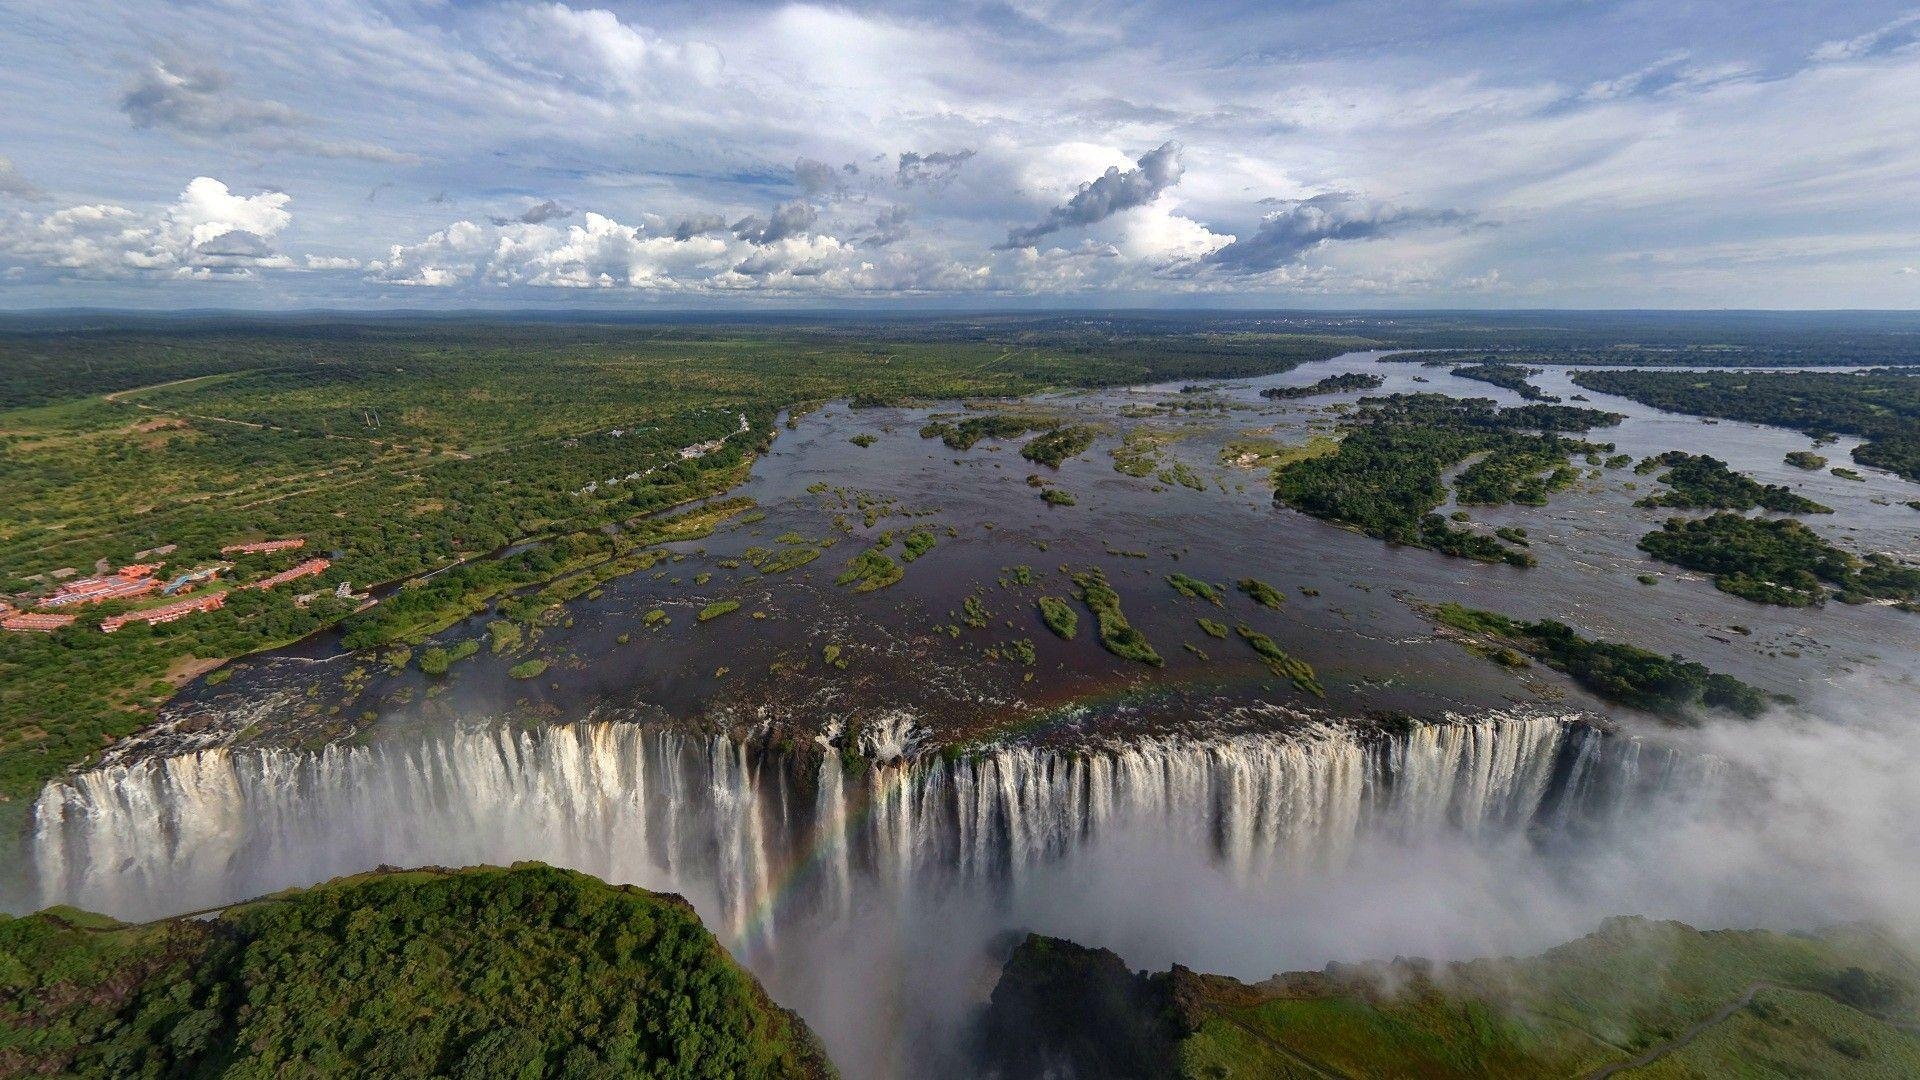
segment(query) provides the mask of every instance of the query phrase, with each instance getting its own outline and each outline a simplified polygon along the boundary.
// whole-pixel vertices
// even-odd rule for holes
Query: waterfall
[[[848,907],[857,889],[933,888],[961,881],[1003,881],[1137,820],[1189,829],[1236,875],[1338,864],[1359,838],[1374,833],[1414,839],[1448,829],[1479,837],[1543,829],[1559,833],[1615,815],[1648,787],[1672,783],[1676,755],[1557,717],[1494,716],[1414,727],[1402,735],[1324,723],[1209,738],[1150,738],[1073,750],[1009,744],[953,760],[918,751],[897,727],[862,740],[869,755],[844,764],[835,752],[778,755],[723,736],[700,737],[629,722],[597,720],[532,729],[469,722],[408,740],[307,750],[220,748],[81,771],[45,788],[35,807],[34,859],[42,898],[136,919],[200,908],[383,865],[462,864],[537,859],[617,880],[688,893],[741,941],[769,941],[785,905]]]

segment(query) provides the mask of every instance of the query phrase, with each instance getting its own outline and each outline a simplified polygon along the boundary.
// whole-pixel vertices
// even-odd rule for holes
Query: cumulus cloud
[[[758,245],[770,244],[805,233],[818,219],[818,209],[803,200],[797,200],[777,206],[767,219],[754,214],[739,219],[730,228],[739,239]]]
[[[1103,175],[1082,185],[1066,203],[1050,210],[1044,220],[1032,226],[1011,230],[1002,248],[1030,247],[1040,238],[1065,228],[1094,224],[1118,212],[1150,203],[1164,191],[1179,183],[1184,171],[1180,158],[1182,149],[1179,143],[1169,141],[1139,158],[1134,169],[1123,170],[1110,166]]]
[[[257,270],[293,267],[293,260],[276,252],[271,242],[291,221],[288,194],[271,191],[249,196],[236,195],[217,179],[202,176],[189,183],[177,201],[157,214],[144,215],[123,207],[103,203],[70,207],[39,218],[20,216],[0,230],[0,252],[41,268],[76,277],[124,277],[146,275],[185,277],[246,276]]]
[[[951,182],[964,164],[976,154],[974,149],[964,148],[954,151],[933,152],[925,154],[910,151],[899,154],[895,182],[902,187],[921,185],[939,187]]]
[[[704,42],[674,42],[624,22],[613,12],[601,9],[576,10],[561,2],[529,6],[495,22],[490,45],[494,53],[526,73],[603,92],[640,96],[656,89],[691,84],[707,88],[718,84],[726,67],[719,48]]]
[[[1350,193],[1332,192],[1298,200],[1266,200],[1276,208],[1266,215],[1251,236],[1237,239],[1206,256],[1203,262],[1234,274],[1259,274],[1296,262],[1309,252],[1331,242],[1371,239],[1414,228],[1464,223],[1469,217],[1455,210],[1434,211],[1407,209],[1366,201]]]
[[[26,199],[38,198],[43,194],[38,187],[19,173],[10,160],[0,156],[0,195],[8,195]]]

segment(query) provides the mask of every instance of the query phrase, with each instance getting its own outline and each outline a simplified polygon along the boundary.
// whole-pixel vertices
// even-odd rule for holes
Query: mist
[[[511,734],[480,724],[402,748],[202,756],[85,777],[81,788],[44,798],[37,847],[43,902],[71,902],[138,918],[196,908],[377,866],[540,860],[686,897],[780,1002],[803,1015],[851,1078],[967,1073],[966,1036],[1019,932],[1037,931],[1115,950],[1135,968],[1187,967],[1256,981],[1283,970],[1405,955],[1444,959],[1529,953],[1577,936],[1617,913],[1677,919],[1699,926],[1810,929],[1863,918],[1920,938],[1920,739],[1904,685],[1861,678],[1757,721],[1723,721],[1580,740],[1558,719],[1484,721],[1458,735],[1384,753],[1335,732],[1149,750],[1148,786],[1100,787],[1082,759],[1032,752],[886,787],[880,773],[843,777],[829,754],[818,796],[736,744],[688,739],[616,722]],[[1605,784],[1602,812],[1571,817],[1569,790]],[[892,792],[850,816],[845,791]]]
[[[1605,832],[1569,841],[1517,833],[1486,841],[1449,831],[1411,841],[1365,837],[1339,868],[1236,876],[1193,831],[1140,822],[997,890],[907,896],[903,905],[867,904],[853,917],[795,931],[754,964],[776,996],[800,1009],[851,1077],[970,1073],[965,1041],[1005,958],[1022,933],[1031,931],[1112,949],[1136,969],[1162,970],[1174,963],[1253,982],[1283,971],[1404,955],[1440,960],[1531,954],[1592,931],[1607,917],[1628,914],[1683,921],[1699,928],[1814,930],[1850,921],[1875,921],[1908,942],[1920,942],[1920,734],[1902,686],[1861,679],[1823,692],[1810,706],[1749,721],[1712,721],[1696,729],[1644,733],[1720,760],[1711,788],[1669,791],[1612,822]]]

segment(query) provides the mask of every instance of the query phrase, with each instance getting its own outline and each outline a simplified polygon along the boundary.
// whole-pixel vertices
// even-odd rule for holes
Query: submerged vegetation
[[[848,562],[836,580],[837,585],[851,586],[854,593],[871,592],[895,583],[904,577],[905,570],[880,547],[873,547],[865,550]]]
[[[1183,573],[1175,572],[1167,576],[1166,580],[1175,591],[1185,596],[1210,602],[1217,606],[1222,604],[1220,589],[1210,583]]]
[[[1279,610],[1285,602],[1285,596],[1272,586],[1256,578],[1249,577],[1241,579],[1236,586],[1255,603],[1274,610]]]
[[[0,956],[8,973],[0,999],[0,1072],[92,1078],[201,1076],[408,1077],[636,1076],[793,1078],[833,1076],[834,1070],[801,1020],[774,1005],[706,930],[686,901],[528,863],[515,868],[375,873],[231,907],[215,916],[130,925],[65,909],[0,921]]]
[[[1097,429],[1086,425],[1070,425],[1049,431],[1027,442],[1021,449],[1021,455],[1026,459],[1057,469],[1064,461],[1085,452],[1091,445],[1097,434]]]
[[[1525,622],[1449,602],[1426,610],[1440,625],[1503,647],[1515,649],[1571,676],[1578,684],[1603,699],[1675,718],[1699,707],[1722,709],[1748,718],[1759,715],[1773,699],[1761,691],[1730,676],[1713,672],[1698,663],[1660,655],[1636,646],[1583,638],[1563,623],[1552,620]],[[1486,654],[1507,666],[1518,666],[1495,649]]]
[[[1101,569],[1095,568],[1073,575],[1072,579],[1078,587],[1080,598],[1095,617],[1098,635],[1103,646],[1117,656],[1158,667],[1163,665],[1164,661],[1139,630],[1131,625],[1122,611],[1118,593],[1110,587]]]
[[[1266,665],[1276,676],[1289,680],[1297,689],[1318,697],[1325,697],[1325,691],[1317,679],[1314,669],[1304,661],[1292,656],[1279,647],[1270,637],[1244,624],[1235,627],[1238,634],[1262,659]]]
[[[1070,640],[1076,636],[1078,625],[1078,615],[1067,601],[1058,598],[1042,596],[1036,602],[1044,624],[1061,639]]]

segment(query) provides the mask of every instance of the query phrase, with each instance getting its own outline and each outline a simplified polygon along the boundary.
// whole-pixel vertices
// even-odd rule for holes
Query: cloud
[[[906,187],[918,184],[934,187],[944,186],[956,177],[961,167],[977,153],[969,148],[955,151],[934,152],[925,154],[910,151],[899,154],[895,180],[897,186]]]
[[[910,235],[911,230],[907,223],[910,216],[910,209],[903,205],[895,205],[881,212],[870,226],[856,232],[853,236],[854,241],[862,246],[870,248],[884,247],[904,239]]]
[[[805,157],[797,159],[793,168],[795,182],[809,198],[841,190],[841,171],[825,162]]]
[[[228,135],[275,127],[289,127],[303,122],[303,116],[291,108],[277,102],[245,100],[234,93],[229,77],[219,70],[178,60],[149,62],[123,91],[119,106],[137,128],[168,128],[200,135]]]
[[[735,222],[730,228],[739,239],[758,245],[771,244],[806,232],[818,218],[818,210],[806,201],[797,200],[777,206],[768,218],[750,215]]]
[[[144,215],[116,205],[96,204],[69,207],[40,218],[20,217],[0,227],[0,251],[41,268],[74,277],[126,277],[158,274],[180,277],[246,276],[257,270],[292,267],[292,260],[275,252],[271,241],[292,221],[287,194],[271,191],[249,196],[236,195],[217,179],[202,176],[190,182],[177,201],[158,214]]]
[[[1920,267],[1906,266],[1900,268],[1897,272],[1903,275],[1913,275],[1920,274]]]
[[[1184,171],[1180,158],[1182,149],[1179,143],[1169,141],[1139,158],[1135,168],[1123,171],[1110,166],[1102,176],[1082,185],[1066,203],[1051,210],[1043,221],[1035,225],[1010,231],[1003,248],[1031,247],[1039,238],[1065,228],[1094,224],[1120,211],[1147,204],[1167,189],[1179,183]]]
[[[571,215],[574,211],[549,198],[529,208],[516,217],[494,217],[490,219],[494,225],[505,225],[515,221],[526,224],[540,224],[550,220]]]
[[[668,229],[669,234],[676,240],[685,241],[697,236],[723,230],[728,226],[725,217],[716,213],[700,213],[686,216],[674,221]]]
[[[20,174],[10,160],[0,156],[0,195],[9,195],[24,199],[38,199],[44,194],[37,186]]]
[[[1350,193],[1331,192],[1300,200],[1262,200],[1277,208],[1266,215],[1251,236],[1237,239],[1206,256],[1203,262],[1234,274],[1260,274],[1297,261],[1309,252],[1331,242],[1370,239],[1413,228],[1464,223],[1470,217],[1458,211],[1409,210],[1362,200]]]
[[[123,91],[119,107],[137,129],[165,129],[197,139],[237,138],[254,148],[331,158],[350,158],[390,164],[408,164],[418,162],[418,156],[359,141],[322,139],[296,130],[312,121],[295,109],[275,101],[246,99],[236,91],[229,77],[219,69],[177,59],[150,61]]]
[[[304,268],[310,271],[339,271],[356,270],[360,268],[361,264],[360,260],[346,257],[332,257],[308,255],[304,259]]]
[[[1870,31],[1852,38],[1828,41],[1815,48],[1808,57],[1813,63],[1834,63],[1861,59],[1877,55],[1912,42],[1920,28],[1920,12],[1910,12]]]
[[[726,67],[720,49],[704,42],[677,43],[622,22],[615,13],[601,9],[577,10],[561,3],[531,5],[495,22],[489,43],[493,53],[532,76],[625,96],[652,96],[659,91],[718,86]]]

